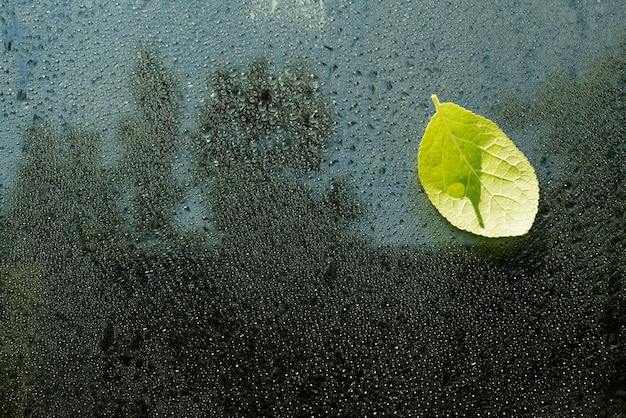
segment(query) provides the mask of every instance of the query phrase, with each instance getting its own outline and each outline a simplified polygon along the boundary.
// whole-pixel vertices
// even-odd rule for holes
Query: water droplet
[[[264,102],[259,102],[257,107],[260,112],[265,112],[265,111],[267,108],[267,104]]]

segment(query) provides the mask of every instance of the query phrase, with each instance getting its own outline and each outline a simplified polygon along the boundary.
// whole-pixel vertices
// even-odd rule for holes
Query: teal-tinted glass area
[[[626,413],[626,9],[624,1],[343,1],[313,0],[52,2],[17,0],[0,5],[0,417],[184,417],[399,416],[616,417]],[[539,213],[528,235],[488,240],[453,228],[431,205],[417,178],[416,159],[419,143],[432,112],[431,93],[495,121],[536,168],[540,189]]]

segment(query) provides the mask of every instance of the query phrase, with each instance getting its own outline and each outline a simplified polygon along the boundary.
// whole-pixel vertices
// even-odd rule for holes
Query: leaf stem
[[[436,95],[434,94],[430,96],[433,101],[437,110],[439,110],[439,106],[440,104],[438,99]]]

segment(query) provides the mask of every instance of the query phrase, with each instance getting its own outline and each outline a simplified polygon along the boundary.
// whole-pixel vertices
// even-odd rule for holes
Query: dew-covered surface
[[[0,4],[2,30],[0,160],[0,417],[147,416],[618,416],[626,412],[626,247],[626,41],[623,2],[457,5],[432,2],[252,1],[229,5],[139,1],[82,4],[13,2]],[[536,167],[541,189],[540,211],[530,234],[516,239],[486,240],[456,231],[433,210],[415,176],[415,156],[430,114],[432,92],[496,121]]]

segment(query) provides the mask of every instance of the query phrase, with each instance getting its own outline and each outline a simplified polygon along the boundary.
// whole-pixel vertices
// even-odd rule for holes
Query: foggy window
[[[311,0],[54,2],[18,0],[0,3],[0,417],[305,416],[615,416],[626,411],[624,344],[626,321],[626,126],[624,1],[568,2],[315,1]],[[455,228],[433,208],[417,176],[416,157],[424,130],[434,112],[432,93],[495,121],[535,166],[540,188],[539,212],[530,231],[521,237],[488,239]]]

